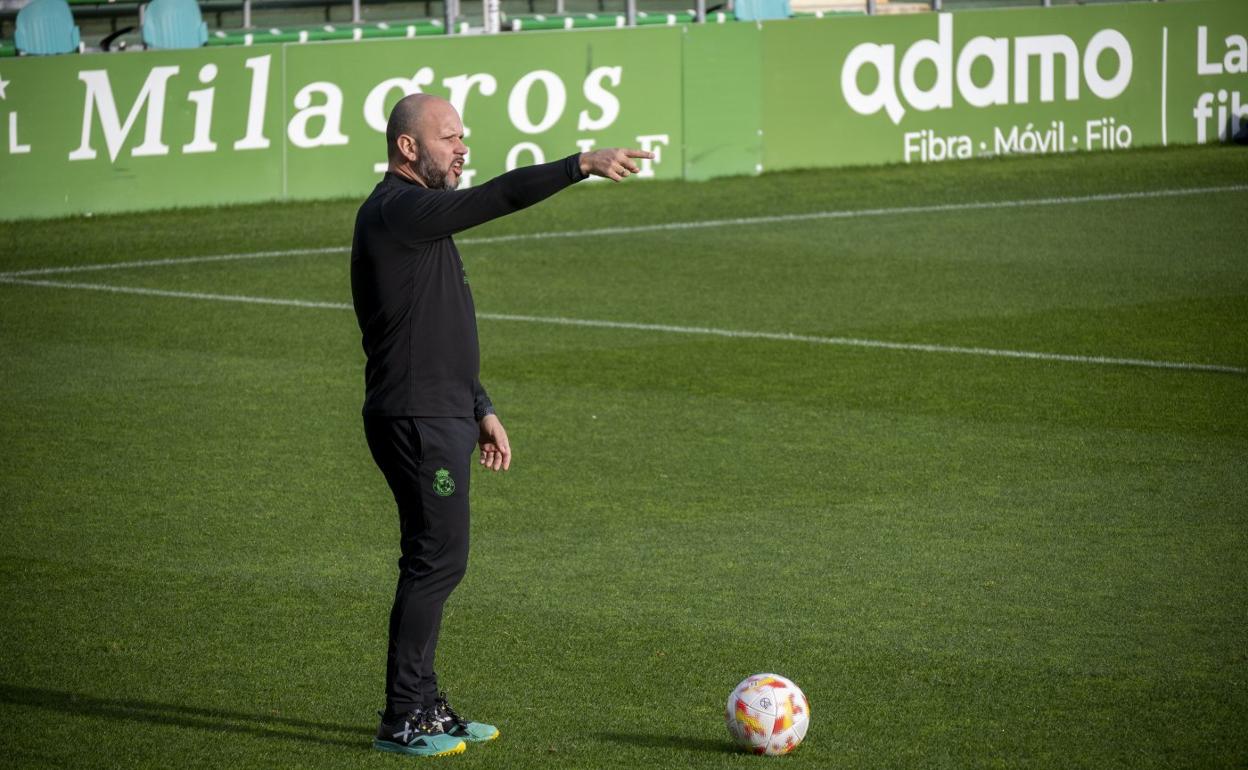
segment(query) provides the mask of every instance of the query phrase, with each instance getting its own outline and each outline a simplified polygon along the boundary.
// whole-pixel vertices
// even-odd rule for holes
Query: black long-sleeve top
[[[392,173],[386,173],[357,213],[351,256],[352,296],[366,357],[364,414],[370,416],[473,417],[479,420],[494,410],[479,380],[479,352],[474,303],[462,261],[451,235],[531,205],[584,178],[577,154],[559,161],[512,170],[478,187],[455,191],[431,190]]]

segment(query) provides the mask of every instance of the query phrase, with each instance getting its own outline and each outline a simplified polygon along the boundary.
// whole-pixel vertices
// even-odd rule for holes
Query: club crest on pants
[[[433,489],[436,494],[443,497],[448,497],[454,493],[456,486],[449,470],[445,468],[441,468],[436,471],[433,485]]]

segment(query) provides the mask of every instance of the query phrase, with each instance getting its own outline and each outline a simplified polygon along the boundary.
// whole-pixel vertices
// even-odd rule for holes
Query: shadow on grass
[[[670,750],[682,750],[715,753],[735,753],[739,751],[727,740],[715,740],[674,735],[639,734],[618,732],[598,732],[594,737],[611,742],[645,748],[656,748]]]
[[[0,683],[0,703],[39,708],[57,712],[196,729],[230,732],[261,737],[359,749],[371,749],[372,731],[357,725],[322,723],[277,715],[268,715],[130,699],[104,698],[76,693]]]

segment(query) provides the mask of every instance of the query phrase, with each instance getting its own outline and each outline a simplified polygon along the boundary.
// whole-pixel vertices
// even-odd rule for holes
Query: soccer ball
[[[756,754],[783,755],[797,747],[805,737],[810,721],[810,709],[805,695],[792,681],[775,674],[765,673],[751,676],[740,683],[728,698],[725,717],[728,731],[738,745]]]

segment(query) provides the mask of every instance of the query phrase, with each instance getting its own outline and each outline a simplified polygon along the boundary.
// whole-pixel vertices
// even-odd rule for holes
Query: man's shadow
[[[267,715],[129,699],[104,698],[83,694],[2,683],[0,687],[0,703],[38,708],[56,712],[198,729],[230,732],[266,738],[360,749],[370,749],[371,731],[358,725],[322,723],[278,715]]]

